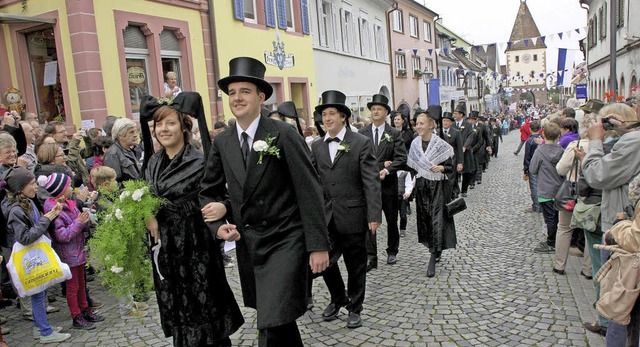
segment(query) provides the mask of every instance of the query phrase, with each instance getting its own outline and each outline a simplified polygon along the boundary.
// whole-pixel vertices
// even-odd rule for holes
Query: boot
[[[435,275],[435,271],[436,261],[437,257],[435,253],[431,253],[431,255],[428,266],[427,273],[427,277],[434,277]]]

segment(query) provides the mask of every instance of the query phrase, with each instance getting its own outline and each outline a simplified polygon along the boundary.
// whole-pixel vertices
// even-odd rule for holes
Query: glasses
[[[65,157],[65,156],[64,152],[63,154],[58,154],[54,156],[56,157]]]
[[[11,150],[6,150],[0,151],[0,154],[3,155],[16,154],[17,152],[17,150],[13,149],[9,149]]]

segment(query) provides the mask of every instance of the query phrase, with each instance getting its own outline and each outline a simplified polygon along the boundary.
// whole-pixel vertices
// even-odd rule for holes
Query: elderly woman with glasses
[[[127,118],[119,118],[114,124],[112,131],[112,136],[114,143],[107,151],[104,155],[103,160],[103,165],[113,168],[116,172],[116,180],[121,186],[124,181],[131,180],[136,180],[140,179],[141,173],[141,166],[132,148],[139,143],[138,131],[135,122]]]

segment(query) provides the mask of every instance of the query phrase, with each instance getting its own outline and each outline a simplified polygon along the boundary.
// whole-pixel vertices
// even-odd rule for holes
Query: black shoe
[[[307,310],[312,310],[314,307],[314,301],[312,297],[309,297],[307,301]]]
[[[560,275],[566,275],[566,274],[565,270],[561,270],[554,268],[553,267],[553,272]]]
[[[377,261],[369,261],[367,265],[366,271],[368,272],[373,269],[377,269]]]
[[[332,302],[325,309],[322,314],[322,317],[324,321],[330,321],[336,319],[337,315],[338,315],[340,310],[343,306]]]
[[[583,325],[585,329],[591,332],[599,334],[602,336],[606,336],[607,330],[607,328],[605,327],[600,326],[598,322],[594,323],[585,322]]]
[[[471,185],[470,184],[469,189],[475,189],[475,185]]]
[[[3,285],[2,288],[2,297],[4,297],[6,299],[16,299],[17,297],[17,295],[11,285]]]
[[[433,253],[432,253],[430,258],[426,275],[428,276],[426,277],[433,277],[435,276],[435,272],[436,260],[437,256]]]
[[[593,276],[592,275],[588,275],[581,271],[582,272],[580,272],[583,277],[588,280],[592,280],[593,278]]]
[[[476,184],[480,185],[481,183],[482,185],[482,181],[477,181]]]
[[[361,318],[359,314],[354,312],[349,312],[349,315],[347,321],[347,328],[354,329],[362,326],[362,322]]]
[[[436,254],[436,263],[439,263],[441,259],[442,253],[442,251],[437,251]]]
[[[8,299],[4,299],[0,300],[0,308],[2,308],[9,307],[13,305],[13,301]]]
[[[83,311],[82,311],[81,315],[85,318],[86,321],[91,322],[100,322],[105,320],[104,316],[97,315],[92,309],[88,308]]]
[[[463,197],[467,197],[467,193],[461,193],[462,198]]]
[[[396,255],[388,255],[388,257],[387,264],[391,265],[396,263],[397,261]]]

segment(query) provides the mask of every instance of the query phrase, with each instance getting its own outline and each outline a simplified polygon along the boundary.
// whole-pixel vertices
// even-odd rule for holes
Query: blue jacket
[[[525,151],[523,165],[524,174],[529,176],[529,168],[531,160],[538,146],[534,141],[534,139],[539,138],[541,138],[541,134],[531,134],[530,138],[526,141],[525,146]]]

